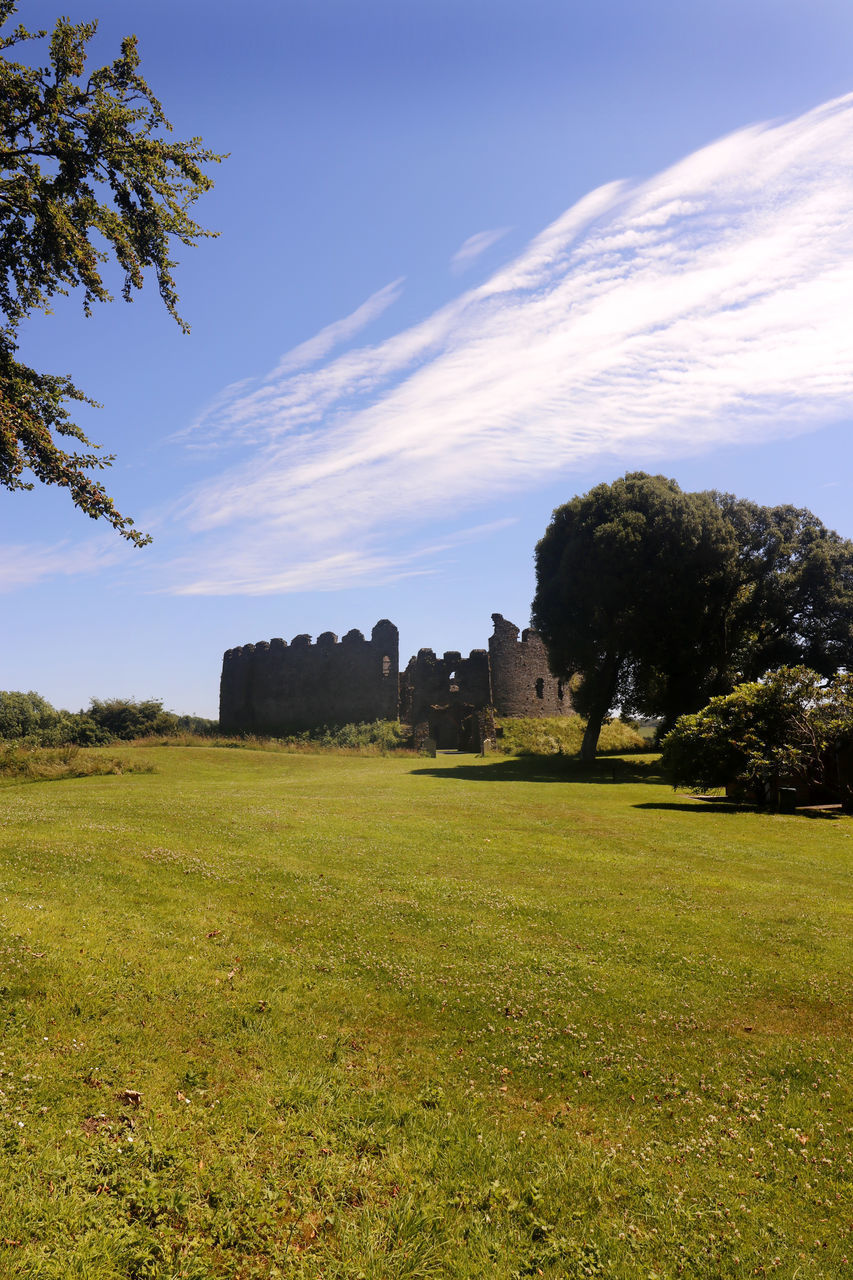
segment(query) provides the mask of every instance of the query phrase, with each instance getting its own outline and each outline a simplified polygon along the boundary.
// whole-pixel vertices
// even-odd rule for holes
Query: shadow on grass
[[[755,805],[734,802],[723,799],[706,799],[702,797],[697,797],[692,800],[663,802],[642,802],[635,804],[634,808],[646,810],[659,810],[697,813],[706,812],[731,814],[744,813],[763,814],[767,816],[774,816],[779,812],[771,809],[763,809]],[[838,820],[842,815],[838,809],[806,808],[796,809],[792,816],[833,821]]]
[[[486,782],[535,782],[580,783],[609,785],[625,783],[652,783],[658,785],[663,781],[657,762],[634,761],[620,757],[598,759],[592,764],[581,762],[576,757],[556,756],[523,756],[494,759],[486,763],[467,763],[448,768],[433,766],[412,770],[415,775],[451,780]]]
[[[724,800],[701,800],[697,798],[690,800],[680,800],[653,802],[644,802],[636,803],[633,807],[645,810],[656,810],[698,813],[702,812],[725,813],[729,814],[749,812],[759,812],[757,807]]]

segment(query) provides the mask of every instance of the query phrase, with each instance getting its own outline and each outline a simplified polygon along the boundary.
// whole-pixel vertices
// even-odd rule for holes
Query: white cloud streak
[[[31,586],[48,579],[64,576],[89,575],[121,563],[129,552],[125,544],[115,544],[115,535],[104,530],[104,535],[92,538],[75,545],[66,540],[47,545],[7,544],[0,545],[0,594]]]
[[[451,266],[454,272],[459,273],[465,270],[483,253],[497,243],[511,230],[507,227],[479,232],[466,239],[451,259]]]
[[[229,554],[227,550],[217,558],[215,572],[209,579],[196,578],[179,590],[178,594],[195,595],[249,594],[280,594],[303,591],[337,591],[343,587],[386,585],[404,578],[428,576],[436,572],[433,563],[464,543],[480,539],[516,523],[515,518],[510,517],[454,532],[443,539],[390,555],[366,546],[343,547],[327,551],[315,550],[306,562],[291,561],[280,565],[271,564],[267,545],[262,542],[252,552],[243,546]]]
[[[206,440],[227,440],[248,450],[247,461],[200,485],[187,499],[205,569],[180,575],[173,590],[205,593],[273,592],[348,584],[409,570],[417,552],[418,528],[604,458],[643,466],[719,444],[766,440],[813,428],[845,412],[853,397],[853,95],[785,123],[750,127],[695,153],[647,182],[611,184],[587,196],[533,240],[515,261],[421,322],[376,345],[355,349],[308,370],[293,363],[321,359],[359,311],[285,358],[261,384],[238,384],[220,397],[197,427]],[[402,528],[417,548],[377,554]]]
[[[404,282],[402,276],[376,292],[348,316],[325,327],[311,339],[298,345],[283,357],[271,376],[272,380],[318,361],[336,347],[348,341],[377,318],[399,298]]]

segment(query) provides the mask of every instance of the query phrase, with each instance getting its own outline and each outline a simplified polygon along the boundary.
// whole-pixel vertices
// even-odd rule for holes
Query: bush
[[[195,716],[178,716],[164,709],[160,699],[137,700],[116,698],[103,700],[92,699],[89,709],[75,713],[56,709],[36,692],[0,691],[0,741],[15,741],[35,746],[56,747],[68,744],[85,747],[105,745],[113,741],[155,736],[172,736],[183,733],[206,737],[218,732],[218,722]]]
[[[219,721],[193,715],[178,715],[177,720],[177,733],[202,737],[213,737],[219,733]]]
[[[113,698],[104,700],[92,699],[90,706],[84,715],[109,735],[109,740],[128,740],[155,735],[172,735],[178,732],[179,718],[175,713],[164,711],[161,699],[141,700]]]
[[[325,726],[318,730],[309,731],[282,739],[283,742],[298,745],[303,743],[329,750],[345,750],[366,752],[372,754],[382,754],[408,746],[410,742],[410,730],[395,721],[376,720],[372,722],[352,723],[336,727]]]
[[[826,682],[814,671],[801,666],[781,669],[757,682],[740,684],[730,695],[716,697],[699,713],[681,717],[662,743],[662,766],[673,786],[684,786],[698,792],[733,785],[760,796],[770,793],[782,782],[800,783],[807,788],[824,787],[845,797],[850,791],[850,780],[843,777],[841,761],[853,740],[853,677],[844,674]]]
[[[60,724],[61,742],[84,747],[105,745],[112,741],[112,736],[108,730],[86,713],[82,711],[77,713],[63,713]]]

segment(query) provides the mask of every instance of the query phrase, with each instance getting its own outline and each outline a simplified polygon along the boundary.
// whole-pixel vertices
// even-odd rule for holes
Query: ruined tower
[[[442,748],[481,749],[484,738],[493,736],[492,695],[488,652],[484,649],[474,649],[466,659],[457,651],[447,651],[440,659],[430,648],[423,648],[412,658],[400,677],[400,719],[413,727],[415,739],[430,737]]]
[[[534,630],[524,629],[519,640],[519,628],[495,612],[492,616],[495,630],[489,640],[489,654],[494,708],[496,715],[506,717],[529,717],[564,716],[574,714],[568,687],[550,673],[545,645]]]

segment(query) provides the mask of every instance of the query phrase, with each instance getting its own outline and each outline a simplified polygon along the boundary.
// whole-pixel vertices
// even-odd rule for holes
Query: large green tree
[[[614,706],[662,718],[667,728],[683,713],[699,710],[711,698],[783,664],[805,663],[825,676],[853,664],[853,545],[827,529],[811,512],[790,507],[766,508],[719,492],[683,493],[674,480],[634,472],[609,485],[602,485],[558,508],[536,551],[537,587],[532,620],[546,642],[553,671],[564,678],[579,673],[584,679],[575,701],[588,720],[582,755],[593,757],[602,720]]]
[[[825,677],[853,664],[853,544],[825,526],[811,511],[790,506],[765,507],[727,494],[712,493],[712,497],[733,530],[737,543],[737,561],[731,579],[721,648],[716,658],[720,691],[784,665],[806,665]]]
[[[81,289],[84,311],[89,314],[94,303],[112,300],[101,270],[112,259],[123,274],[122,296],[129,301],[150,268],[166,308],[185,332],[188,327],[180,317],[171,255],[174,242],[192,245],[209,234],[188,215],[192,204],[213,184],[203,166],[221,158],[203,147],[200,138],[175,141],[162,107],[140,74],[136,38],[130,35],[122,43],[120,56],[108,66],[87,71],[87,47],[97,23],[74,24],[61,17],[51,33],[9,27],[17,8],[16,0],[0,0],[0,407],[0,484],[11,490],[33,487],[34,480],[67,488],[75,505],[92,518],[104,517],[121,535],[140,546],[148,541],[116,507],[92,472],[109,465],[114,458],[99,452],[70,417],[67,401],[94,403],[65,375],[36,371],[16,359],[20,325],[32,312],[49,311],[52,297]],[[34,66],[12,60],[13,49],[48,38],[47,65]],[[84,451],[62,448],[62,437],[75,439]]]
[[[673,697],[675,687],[688,686],[697,665],[699,630],[718,627],[737,550],[732,532],[712,497],[683,494],[675,480],[633,472],[609,485],[603,484],[557,509],[536,551],[537,586],[531,620],[546,644],[552,671],[566,679],[579,672],[583,678],[573,700],[588,721],[581,752],[583,758],[593,758],[604,718],[617,703],[629,711],[647,711],[646,687],[654,682],[658,700]]]

